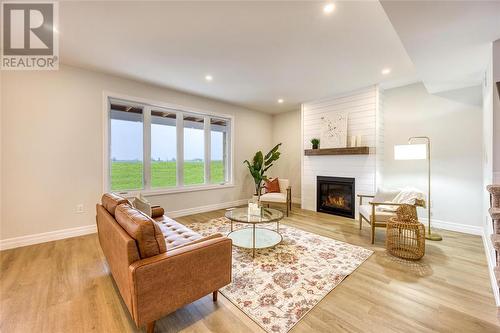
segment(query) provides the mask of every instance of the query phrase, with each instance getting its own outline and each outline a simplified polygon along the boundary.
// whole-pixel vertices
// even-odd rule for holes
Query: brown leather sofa
[[[127,200],[114,194],[107,193],[102,196],[101,204],[96,204],[98,236],[100,244],[120,293],[133,319],[138,327],[146,326],[147,333],[154,332],[155,321],[183,306],[211,293],[216,302],[218,290],[231,282],[232,252],[231,240],[219,234],[203,237],[184,226],[165,216],[162,208],[155,207],[151,218],[130,206]]]

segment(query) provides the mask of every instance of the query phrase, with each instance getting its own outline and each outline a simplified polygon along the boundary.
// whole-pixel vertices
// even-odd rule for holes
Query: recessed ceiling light
[[[213,79],[214,78],[210,75],[206,75],[205,78],[206,81],[212,81]]]
[[[329,14],[333,12],[335,8],[335,5],[333,3],[329,3],[327,4],[323,7],[323,9],[324,13]]]
[[[284,100],[283,99],[279,99],[276,101],[280,104],[284,103]]]
[[[391,71],[391,69],[390,68],[386,68],[384,69],[380,72],[384,75],[386,75],[390,73]]]

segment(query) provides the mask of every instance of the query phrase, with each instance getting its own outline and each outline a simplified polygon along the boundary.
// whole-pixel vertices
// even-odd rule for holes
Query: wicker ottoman
[[[425,226],[417,220],[415,206],[405,205],[397,209],[397,217],[390,218],[387,224],[386,237],[386,249],[390,254],[400,258],[412,260],[417,260],[423,257],[425,253]]]

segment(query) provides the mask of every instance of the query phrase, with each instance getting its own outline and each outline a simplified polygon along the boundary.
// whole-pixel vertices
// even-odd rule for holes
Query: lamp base
[[[441,241],[442,239],[442,238],[439,234],[433,233],[429,233],[431,234],[426,234],[425,238],[428,240],[437,241]]]

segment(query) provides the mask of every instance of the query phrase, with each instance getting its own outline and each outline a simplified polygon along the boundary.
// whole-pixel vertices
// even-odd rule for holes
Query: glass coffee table
[[[283,217],[283,213],[279,210],[268,208],[261,208],[261,213],[258,215],[249,214],[247,206],[244,208],[237,208],[226,212],[225,215],[231,222],[231,231],[227,236],[232,240],[233,245],[241,248],[252,249],[252,256],[255,257],[255,250],[273,247],[280,243],[283,239],[281,234],[279,232],[279,225],[280,221]],[[259,227],[257,225],[266,223],[276,223],[276,230]],[[233,230],[233,226],[234,222],[244,223],[251,226],[236,230]]]

